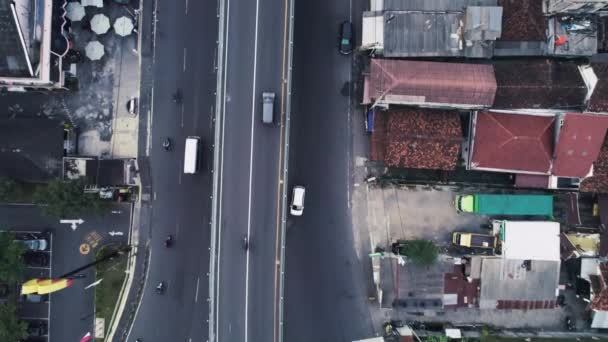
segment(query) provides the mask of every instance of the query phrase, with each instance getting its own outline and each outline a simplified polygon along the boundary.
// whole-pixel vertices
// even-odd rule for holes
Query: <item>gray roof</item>
[[[421,11],[433,11],[446,12],[463,11],[468,6],[497,6],[497,0],[384,0],[384,10],[398,10]]]
[[[26,119],[21,118],[17,119],[0,119],[0,176],[26,181],[44,181],[50,178],[60,176],[63,156],[63,127],[59,121],[38,118]]]
[[[471,6],[466,9],[465,27],[464,36],[466,40],[472,40],[476,41],[487,40],[495,40],[500,38],[502,29],[502,7],[495,6],[489,7]]]
[[[481,279],[480,304],[480,309],[495,309],[498,305],[498,301],[554,301],[556,297],[556,289],[558,286],[560,265],[560,261],[531,261],[531,269],[529,271],[522,267],[523,260],[508,260],[498,257],[494,258],[484,258],[482,262]]]
[[[442,14],[432,13],[408,12],[397,12],[389,11],[384,13],[384,56],[389,57],[401,57],[424,56],[430,57],[439,56],[460,56],[463,54],[459,47],[459,39],[458,32],[463,13],[446,13]]]
[[[12,13],[10,5],[13,0],[0,0],[0,75],[6,77],[30,77],[24,50],[20,41],[18,31],[18,25]]]

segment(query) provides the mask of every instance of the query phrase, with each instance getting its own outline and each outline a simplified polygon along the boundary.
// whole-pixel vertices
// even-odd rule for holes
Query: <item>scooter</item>
[[[162,143],[162,147],[167,151],[170,151],[172,147],[172,140],[168,137],[164,139]]]
[[[165,289],[165,285],[164,282],[161,281],[157,286],[156,289],[156,293],[159,294],[163,294]]]
[[[164,242],[165,247],[167,248],[171,247],[172,243],[173,243],[173,239],[172,235],[167,235],[167,236]]]
[[[243,248],[245,251],[248,250],[249,246],[248,236],[246,234],[243,239]]]
[[[178,88],[174,94],[173,94],[172,98],[174,103],[178,104],[182,102],[182,96],[180,88],[179,90]]]

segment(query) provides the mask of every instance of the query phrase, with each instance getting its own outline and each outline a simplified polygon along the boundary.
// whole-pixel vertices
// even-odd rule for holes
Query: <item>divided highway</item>
[[[224,71],[220,94],[222,112],[220,125],[222,148],[219,152],[219,175],[216,248],[214,296],[215,302],[212,332],[217,341],[278,341],[280,327],[279,320],[280,279],[279,264],[281,248],[282,170],[284,158],[285,114],[287,87],[285,82],[288,62],[288,0],[261,0],[243,1],[225,0],[225,21],[224,49],[220,53]],[[276,94],[274,105],[274,125],[262,124],[262,92],[272,92]],[[245,249],[242,242],[248,236],[249,248]]]

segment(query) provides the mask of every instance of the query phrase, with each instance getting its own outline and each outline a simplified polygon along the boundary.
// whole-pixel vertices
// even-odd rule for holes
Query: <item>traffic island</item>
[[[95,338],[104,338],[106,330],[110,325],[113,316],[116,309],[124,282],[126,277],[126,270],[128,257],[127,254],[118,254],[118,255],[96,265],[96,269],[95,306],[96,317],[95,322]],[[118,245],[108,245],[101,248],[96,256],[96,260],[102,259],[118,252],[125,247]]]

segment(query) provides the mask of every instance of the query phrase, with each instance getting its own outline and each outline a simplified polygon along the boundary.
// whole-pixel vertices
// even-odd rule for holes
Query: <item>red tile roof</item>
[[[387,59],[372,59],[367,92],[372,102],[382,97],[388,102],[405,104],[412,103],[426,103],[451,104],[484,107],[490,107],[493,103],[496,90],[496,82],[492,65],[414,61]]]
[[[393,167],[444,170],[452,170],[456,168],[460,151],[462,140],[461,124],[458,114],[451,111],[414,108],[405,110],[386,112],[379,115],[388,115],[386,146],[384,161],[387,166]]]
[[[581,182],[580,191],[593,193],[608,194],[608,139],[605,139],[602,147],[598,157],[594,163],[593,176],[586,178]]]
[[[593,298],[590,305],[591,309],[595,310],[604,311],[608,311],[608,288],[604,288],[600,293]]]
[[[597,158],[602,147],[608,126],[608,116],[604,115],[597,115],[578,113],[569,113],[564,116],[563,124],[560,130],[557,143],[555,150],[555,159],[552,173],[557,176],[568,177],[577,177],[582,178],[586,176],[589,172],[593,163]]]
[[[591,65],[595,74],[598,78],[598,81],[594,89],[591,97],[589,103],[588,110],[592,112],[608,112],[608,64],[602,63],[592,63]]]
[[[479,300],[480,279],[473,279],[470,283],[464,275],[463,265],[458,265],[454,267],[454,272],[446,273],[444,275],[444,294],[457,294],[457,300],[456,304],[450,305],[444,305],[445,308],[450,308],[467,307],[470,305],[477,305]]]
[[[388,114],[384,112],[379,111],[375,111],[374,116],[374,128],[370,140],[370,159],[376,161],[384,161],[386,151],[387,137],[387,130]]]
[[[547,21],[542,12],[542,0],[498,0],[498,6],[503,6],[502,25],[502,34],[500,40],[511,41],[543,41],[546,39],[545,34]]]
[[[509,114],[489,112],[479,112],[477,115],[472,155],[470,166],[475,169],[495,169],[509,171],[525,171],[546,174],[550,171],[553,147],[554,125],[555,119],[551,117],[515,114]]]
[[[544,59],[522,59],[518,60],[497,60],[493,62],[497,86],[493,109],[528,109],[532,108],[549,109],[583,109],[588,90],[582,78],[577,64],[569,61],[559,61]]]

